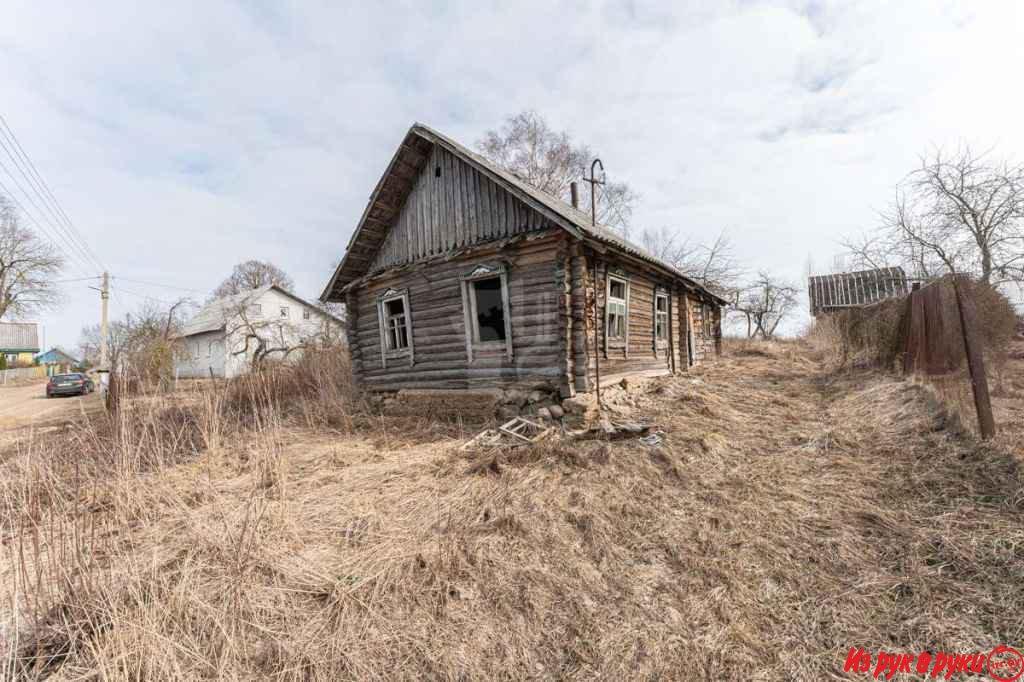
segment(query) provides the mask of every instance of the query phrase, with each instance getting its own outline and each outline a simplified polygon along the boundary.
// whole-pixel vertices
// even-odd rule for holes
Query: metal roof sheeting
[[[809,277],[808,288],[811,315],[815,315],[831,310],[868,305],[885,299],[905,296],[909,291],[908,281],[905,273],[901,267],[890,267],[869,270],[814,276]]]
[[[177,336],[185,337],[208,332],[224,330],[230,317],[236,316],[244,305],[258,302],[264,294],[272,289],[321,315],[331,319],[340,324],[344,322],[340,318],[304,299],[276,285],[266,285],[266,286],[213,300],[202,307],[182,328]]]
[[[445,148],[500,184],[516,197],[577,236],[599,242],[646,261],[685,281],[696,290],[705,294],[724,305],[726,301],[670,264],[658,258],[642,247],[622,237],[605,225],[591,225],[591,216],[556,197],[534,187],[522,179],[448,137],[418,122],[412,126],[371,196],[368,206],[349,243],[347,252],[321,296],[322,300],[335,300],[342,287],[367,273],[368,265],[360,265],[360,259],[350,258],[354,246],[365,239],[363,235],[368,218],[375,210],[381,192],[394,168],[401,165],[408,167],[416,165],[402,156],[415,147],[414,138],[421,138]],[[382,243],[386,233],[379,238]],[[370,244],[371,249],[380,245]]]
[[[37,323],[17,323],[7,322],[0,324],[0,351],[12,351],[16,350],[38,352],[39,350],[38,327]]]

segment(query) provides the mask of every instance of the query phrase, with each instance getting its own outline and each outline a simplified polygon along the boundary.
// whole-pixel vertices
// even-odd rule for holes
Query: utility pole
[[[595,388],[598,411],[600,416],[602,406],[600,384],[600,357],[601,349],[599,336],[602,326],[599,317],[599,302],[597,278],[598,274],[598,264],[595,257],[593,269],[594,308],[593,312],[594,320],[594,348],[595,370]],[[589,178],[584,175],[583,180],[591,185],[592,226],[596,226],[596,185],[604,185],[606,181],[596,179],[595,167],[600,166],[604,176],[604,166],[599,158],[595,158],[591,165]],[[575,186],[573,185],[574,204],[578,200],[575,194]]]
[[[100,363],[99,370],[109,371],[108,344],[108,310],[109,288],[109,273],[103,272],[100,292],[101,298],[100,358]]]
[[[100,291],[101,299],[100,349],[99,379],[100,379],[101,394],[105,396],[109,382],[109,374],[110,370],[109,361],[108,334],[108,311],[109,289],[109,272],[103,272]]]

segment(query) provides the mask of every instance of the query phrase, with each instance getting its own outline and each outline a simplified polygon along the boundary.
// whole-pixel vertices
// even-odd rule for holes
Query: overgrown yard
[[[921,386],[874,374],[835,374],[802,343],[737,348],[715,366],[628,392],[609,392],[612,409],[651,420],[667,433],[660,448],[632,441],[571,443],[558,440],[516,451],[463,453],[461,428],[429,421],[350,414],[289,415],[272,390],[251,392],[252,411],[233,417],[243,428],[168,407],[159,422],[179,439],[162,455],[89,473],[56,458],[42,443],[21,444],[17,457],[4,456],[2,585],[21,616],[3,630],[6,670],[29,678],[236,679],[534,678],[819,680],[840,678],[848,649],[971,652],[1024,641],[1024,493],[1019,435],[1008,433],[987,446],[951,432]],[[1024,402],[1024,376],[1016,366],[997,408],[1010,415]],[[223,412],[230,395],[195,400]],[[112,447],[128,453],[123,433]]]

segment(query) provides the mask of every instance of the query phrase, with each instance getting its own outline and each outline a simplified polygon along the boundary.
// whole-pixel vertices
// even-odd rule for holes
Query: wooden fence
[[[844,359],[852,353],[880,366],[897,367],[907,374],[915,375],[934,386],[944,401],[957,411],[966,425],[976,420],[978,433],[983,438],[993,437],[995,430],[984,358],[988,334],[981,333],[974,298],[979,286],[964,278],[949,276],[923,286],[916,286],[905,296],[831,314],[842,338]]]
[[[903,368],[905,372],[922,376],[936,386],[947,401],[958,403],[963,409],[965,401],[965,390],[969,392],[978,424],[978,431],[982,438],[990,438],[996,433],[985,366],[982,337],[979,332],[975,304],[972,296],[970,282],[958,277],[947,277],[923,287],[915,288],[907,297],[900,332],[903,342]]]
[[[38,378],[42,378],[46,376],[46,368],[43,366],[33,366],[29,367],[15,368],[0,370],[0,385],[6,385],[11,382],[28,379]]]

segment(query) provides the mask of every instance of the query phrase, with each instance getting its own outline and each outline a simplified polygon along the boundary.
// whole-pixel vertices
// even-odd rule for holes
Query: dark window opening
[[[502,341],[506,340],[505,317],[503,302],[501,277],[496,277],[473,281],[474,298],[478,338],[479,342],[496,341]]]
[[[441,168],[440,166],[436,166],[435,171],[435,177],[441,177]]]
[[[385,326],[387,346],[389,350],[400,350],[408,347],[408,333],[403,299],[399,298],[388,301],[384,304],[386,315]]]

